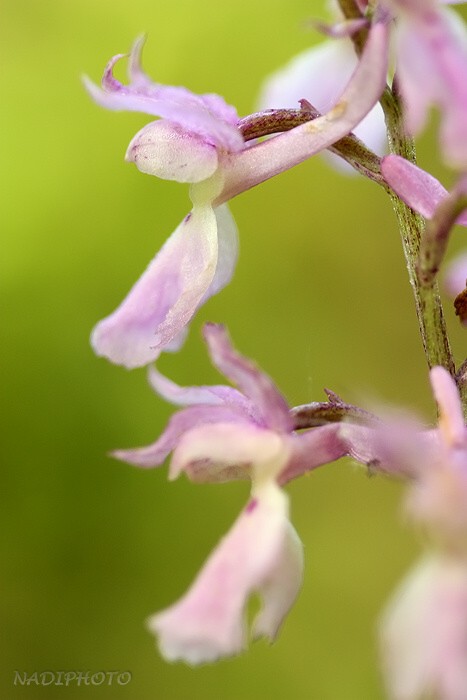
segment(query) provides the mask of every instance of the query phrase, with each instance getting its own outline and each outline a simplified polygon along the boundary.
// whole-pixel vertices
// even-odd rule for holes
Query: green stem
[[[455,370],[437,283],[435,277],[427,287],[421,284],[417,274],[417,262],[419,257],[420,243],[424,228],[424,220],[397,197],[394,193],[390,192],[394,209],[398,220],[409,277],[414,296],[417,316],[427,363],[430,368],[436,365],[444,366],[455,377]],[[396,92],[387,88],[382,97],[381,102],[385,115],[388,132],[390,151],[405,158],[415,164],[415,150],[413,140],[405,134],[400,100]]]

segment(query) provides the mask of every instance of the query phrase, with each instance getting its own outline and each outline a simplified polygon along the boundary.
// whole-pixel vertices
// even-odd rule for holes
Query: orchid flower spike
[[[347,453],[346,443],[339,438],[339,424],[329,424],[296,434],[287,404],[270,379],[252,363],[234,350],[222,326],[208,324],[205,328],[205,338],[213,362],[220,371],[237,384],[238,389],[226,386],[181,388],[154,370],[149,374],[152,385],[164,398],[186,407],[173,416],[162,436],[152,446],[131,450],[118,450],[114,456],[135,465],[147,468],[161,464],[169,452],[173,452],[169,475],[173,479],[183,472],[194,482],[224,482],[239,479],[251,479],[251,498],[232,528],[209,557],[202,570],[186,594],[172,606],[150,618],[148,628],[158,636],[161,652],[166,659],[198,664],[240,652],[246,645],[245,609],[249,596],[254,592],[260,593],[264,606],[253,624],[253,636],[274,639],[283,620],[298,594],[302,578],[303,556],[301,543],[288,518],[288,498],[280,486],[291,479]]]
[[[375,105],[384,89],[387,70],[387,25],[377,23],[370,29],[365,50],[347,85],[325,115],[261,143],[245,144],[237,124],[236,110],[217,95],[196,95],[184,88],[165,86],[151,82],[140,67],[141,40],[136,41],[129,58],[129,85],[122,85],[113,75],[113,67],[122,56],[115,56],[106,67],[101,89],[85,77],[85,85],[92,98],[103,107],[113,110],[141,111],[162,118],[143,128],[131,141],[126,156],[143,172],[160,177],[189,183],[193,209],[178,227],[114,313],[97,324],[92,336],[92,344],[97,354],[130,368],[149,364],[165,349],[178,349],[187,326],[199,306],[228,283],[233,273],[237,254],[237,236],[235,224],[225,203],[234,196],[288,169],[330,146],[351,131]]]

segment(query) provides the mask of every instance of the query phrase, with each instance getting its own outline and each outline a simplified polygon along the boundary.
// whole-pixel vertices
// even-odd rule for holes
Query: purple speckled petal
[[[163,179],[181,182],[195,183],[206,179],[214,173],[218,165],[217,151],[215,147],[204,140],[201,136],[186,131],[181,126],[164,120],[149,123],[135,135],[129,145],[125,158],[129,162],[134,162],[140,171]]]
[[[448,194],[447,190],[440,184],[438,180],[428,173],[400,156],[394,155],[388,155],[383,158],[381,164],[382,173],[386,181],[396,193],[406,204],[426,218],[432,218],[438,205],[445,199]],[[467,226],[467,212],[465,212],[456,220],[459,225]]]
[[[243,139],[236,126],[238,118],[235,108],[229,105],[219,96],[210,94],[204,95],[197,95],[182,87],[166,86],[151,82],[140,69],[140,55],[143,41],[140,39],[135,42],[130,58],[129,71],[132,82],[126,87],[113,77],[113,66],[124,56],[120,54],[111,59],[105,70],[102,82],[103,89],[99,88],[88,77],[83,78],[84,85],[91,96],[98,104],[108,109],[117,110],[137,111],[161,117],[177,123],[187,131],[202,136],[206,142],[233,152],[240,150],[244,147]]]
[[[216,324],[206,324],[204,328],[204,334],[213,363],[218,368],[220,372],[238,386],[242,394],[249,398],[256,407],[263,419],[266,427],[282,432],[291,432],[293,425],[290,417],[287,403],[270,378],[266,375],[250,360],[245,358],[234,350],[224,327]]]
[[[252,410],[251,403],[238,391],[232,387],[223,385],[207,386],[199,386],[181,387],[161,374],[153,365],[149,371],[149,382],[156,392],[166,400],[174,404],[183,406],[204,404],[205,405],[225,405],[236,406],[244,410],[248,413]]]
[[[162,464],[171,451],[176,447],[185,433],[192,430],[198,426],[215,423],[238,422],[244,423],[248,420],[242,412],[230,406],[203,406],[197,405],[188,407],[174,414],[170,420],[165,430],[155,443],[145,447],[121,450],[116,450],[111,454],[116,458],[142,468],[151,468]]]
[[[106,357],[115,363],[131,368],[147,364],[155,360],[166,345],[174,339],[190,320],[214,278],[217,262],[217,223],[214,211],[209,205],[194,208],[167,241],[117,310],[98,324],[93,332],[91,341],[95,352]]]
[[[225,180],[224,188],[216,203],[224,202],[236,195],[294,166],[330,146],[355,128],[363,119],[378,101],[386,85],[388,58],[388,27],[382,23],[378,23],[370,30],[364,52],[349,82],[335,105],[324,116],[237,153],[226,156],[222,163]]]
[[[255,464],[274,464],[272,479],[289,457],[283,438],[276,433],[259,427],[252,422],[218,422],[214,425],[200,425],[182,436],[173,454],[170,470],[170,478],[175,479],[184,470],[193,481],[203,482],[232,480],[232,475],[238,479],[237,473],[253,475],[252,470]]]
[[[287,497],[271,483],[254,499],[239,517],[233,527],[210,556],[188,592],[174,605],[151,618],[148,622],[149,629],[159,637],[159,646],[164,657],[169,661],[182,660],[192,665],[215,661],[219,658],[239,653],[246,646],[246,605],[251,594],[258,591],[263,598],[264,606],[255,624],[255,632],[273,639],[282,621],[296,598],[301,582],[303,565],[301,547],[289,527]]]

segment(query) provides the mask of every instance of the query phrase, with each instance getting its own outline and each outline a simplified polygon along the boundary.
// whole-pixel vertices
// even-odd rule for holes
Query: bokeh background
[[[189,207],[187,187],[146,177],[122,160],[129,139],[148,119],[143,115],[106,112],[90,102],[79,81],[83,71],[98,81],[108,57],[127,50],[137,33],[148,32],[144,67],[159,81],[222,94],[244,115],[253,111],[261,79],[297,52],[321,40],[307,25],[307,18],[324,15],[318,0],[259,0],[249,3],[131,0],[45,0],[41,2],[3,1],[1,11],[2,254],[1,393],[3,402],[0,530],[2,556],[0,698],[91,698],[279,700],[384,698],[376,654],[376,619],[389,594],[419,552],[421,545],[401,520],[401,485],[372,477],[345,459],[289,486],[294,523],[306,546],[306,572],[302,592],[274,646],[256,642],[242,657],[196,669],[162,661],[142,621],[180,597],[209,553],[247,499],[248,484],[194,486],[184,479],[168,484],[165,467],[144,472],[107,458],[109,449],[150,443],[160,433],[172,410],[147,388],[145,370],[128,372],[93,356],[87,338],[96,321],[113,310]],[[383,401],[411,407],[429,420],[434,418],[425,365],[397,231],[389,200],[371,182],[339,175],[317,157],[231,203],[241,233],[241,257],[233,283],[199,312],[184,350],[159,362],[163,371],[181,383],[220,381],[208,362],[199,332],[204,320],[227,322],[237,347],[258,361],[275,379],[292,404],[322,399],[325,385],[351,401],[371,406]],[[124,687],[14,687],[14,670],[31,673],[47,670],[132,671],[132,682]],[[452,176],[439,164],[431,131],[418,144],[422,163],[449,184]],[[465,343],[450,305],[446,309],[458,360]],[[463,243],[457,235],[449,254]]]

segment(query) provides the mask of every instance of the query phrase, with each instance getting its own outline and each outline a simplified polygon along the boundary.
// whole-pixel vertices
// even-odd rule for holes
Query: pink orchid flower
[[[415,700],[430,695],[449,700],[462,700],[467,698],[467,433],[456,383],[444,368],[436,367],[431,370],[431,382],[440,413],[438,429],[433,432],[431,450],[424,450],[413,466],[414,478],[409,488],[407,510],[411,518],[426,529],[433,543],[434,551],[425,557],[402,584],[387,608],[382,620],[381,631],[383,662],[389,694],[394,700]],[[416,460],[416,447],[410,458]]]
[[[288,498],[280,486],[301,474],[347,454],[346,442],[339,437],[339,424],[330,424],[297,433],[293,429],[292,418],[285,400],[269,378],[252,363],[234,350],[223,327],[210,324],[205,327],[205,337],[212,360],[219,370],[238,385],[239,390],[228,386],[198,387],[179,387],[153,369],[150,378],[152,385],[161,395],[184,408],[174,415],[161,437],[150,447],[116,451],[115,457],[142,467],[151,467],[161,464],[169,452],[173,452],[169,473],[172,480],[183,472],[194,482],[220,482],[241,479],[251,479],[251,498],[230,531],[221,541],[186,594],[172,606],[150,618],[148,628],[158,636],[161,653],[169,660],[183,660],[193,665],[239,653],[246,645],[245,609],[251,593],[258,592],[264,605],[253,625],[253,636],[274,639],[284,618],[297,596],[302,580],[303,556],[301,543],[289,520]]]
[[[398,83],[405,105],[404,118],[408,131],[415,136],[424,128],[430,107],[435,106],[441,111],[440,132],[440,144],[447,163],[460,171],[467,171],[467,82],[465,78],[467,71],[467,35],[464,24],[452,10],[442,6],[435,0],[384,0],[384,5],[396,16],[397,28],[395,36],[396,71]]]
[[[384,88],[387,70],[387,26],[377,23],[371,28],[364,53],[349,81],[328,112],[321,117],[262,143],[245,144],[238,128],[236,110],[217,95],[195,95],[184,88],[165,86],[151,82],[140,68],[141,39],[134,45],[129,62],[129,85],[123,85],[113,77],[113,67],[122,56],[113,57],[105,71],[101,89],[86,78],[85,84],[89,93],[98,104],[112,110],[140,111],[163,118],[146,126],[131,141],[127,155],[141,171],[160,177],[189,183],[193,209],[177,228],[117,309],[97,325],[92,336],[92,344],[97,354],[130,368],[145,365],[156,359],[162,350],[179,348],[188,324],[199,306],[228,283],[233,273],[237,254],[236,227],[225,203],[234,196],[288,169],[328,147],[348,133],[361,121],[378,100]]]

